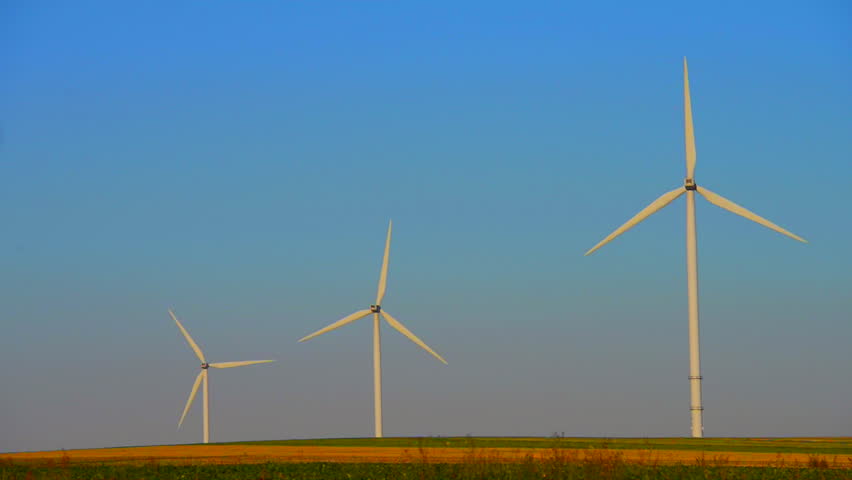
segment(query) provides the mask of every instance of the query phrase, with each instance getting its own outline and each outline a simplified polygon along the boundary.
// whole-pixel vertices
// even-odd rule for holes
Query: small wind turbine
[[[804,239],[790,232],[719,195],[697,185],[694,180],[696,156],[688,75],[687,61],[684,57],[684,98],[685,120],[686,177],[683,186],[664,194],[584,254],[590,254],[661,209],[685,193],[687,202],[686,217],[687,282],[688,292],[689,342],[690,361],[691,411],[691,432],[693,437],[703,437],[703,406],[701,400],[701,378],[699,344],[699,323],[698,300],[697,255],[695,200],[696,191],[713,204],[801,242],[808,243]]]
[[[178,428],[181,426],[184,419],[190,408],[202,381],[204,382],[203,399],[203,440],[205,444],[209,442],[209,390],[208,369],[211,367],[220,369],[237,367],[255,364],[272,362],[275,360],[244,361],[215,363],[208,363],[205,358],[201,350],[191,337],[188,332],[179,321],[171,309],[169,309],[169,313],[176,323],[186,340],[201,362],[201,371],[196,378],[189,397],[179,421]]]
[[[445,360],[380,306],[385,294],[386,288],[392,225],[392,220],[389,225],[378,287],[378,291],[375,303],[368,309],[358,311],[346,317],[299,340],[300,343],[372,314],[374,318],[373,325],[374,370],[374,401],[375,423],[375,437],[380,439],[383,435],[382,425],[381,361],[380,326],[380,315],[395,329],[443,363],[448,364]]]

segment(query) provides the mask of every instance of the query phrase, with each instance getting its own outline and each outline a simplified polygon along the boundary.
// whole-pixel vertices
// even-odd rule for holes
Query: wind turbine
[[[448,364],[445,360],[386,311],[381,306],[385,294],[387,283],[387,276],[392,226],[392,220],[389,225],[375,304],[370,305],[369,309],[360,310],[345,317],[299,340],[299,342],[303,342],[367,316],[373,313],[374,388],[375,438],[383,437],[381,375],[380,317],[381,315],[390,325],[416,344],[445,364]]]
[[[701,379],[699,341],[698,280],[695,204],[695,193],[702,195],[706,200],[713,204],[803,243],[808,243],[804,239],[790,232],[719,195],[697,185],[694,179],[696,156],[688,75],[687,61],[684,57],[683,70],[684,76],[685,147],[686,155],[686,177],[683,186],[664,194],[657,199],[584,254],[590,254],[661,209],[682,195],[686,193],[686,227],[687,277],[689,332],[691,411],[691,436],[698,438],[703,436],[703,407],[701,399]]]
[[[202,381],[204,385],[203,396],[203,440],[205,444],[209,443],[209,389],[208,370],[210,367],[219,369],[230,368],[262,363],[274,362],[274,360],[244,361],[215,363],[208,363],[205,358],[201,350],[191,337],[188,332],[176,317],[173,311],[169,308],[169,313],[176,323],[185,338],[187,342],[201,362],[201,371],[196,378],[189,397],[179,421],[178,428],[181,426],[184,419],[190,408]]]

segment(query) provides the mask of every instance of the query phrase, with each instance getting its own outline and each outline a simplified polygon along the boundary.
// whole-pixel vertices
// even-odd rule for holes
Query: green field
[[[852,438],[712,438],[702,439],[680,438],[564,438],[555,436],[546,438],[482,437],[446,437],[363,439],[317,439],[224,443],[219,445],[301,446],[330,447],[402,447],[416,451],[421,448],[455,448],[468,450],[459,463],[429,463],[424,455],[399,463],[295,462],[277,461],[262,463],[239,462],[232,464],[179,464],[161,463],[152,457],[132,463],[119,463],[114,460],[76,463],[66,456],[33,462],[0,459],[0,480],[188,480],[192,479],[249,480],[287,479],[368,480],[400,479],[427,480],[449,479],[468,480],[532,479],[603,480],[699,479],[706,480],[852,480]],[[716,456],[712,452],[776,453],[805,454],[805,460],[787,463],[766,463],[772,466],[746,467],[730,462],[724,454]],[[659,463],[651,457],[642,461],[628,461],[620,450],[668,450],[696,452],[695,461],[682,464]],[[548,449],[543,456],[523,456],[509,462],[489,455],[489,448],[525,448]],[[589,455],[572,453],[573,449],[595,449]],[[706,457],[700,452],[710,452]]]
[[[0,480],[136,480],[151,479],[174,480],[201,479],[236,480],[285,479],[321,480],[387,480],[406,479],[429,480],[436,479],[477,480],[531,480],[536,479],[591,480],[595,479],[616,480],[660,479],[715,480],[849,480],[851,471],[826,468],[770,468],[710,466],[646,466],[615,462],[596,462],[574,463],[546,462],[496,463],[480,462],[456,464],[410,464],[276,463],[248,465],[223,465],[171,466],[164,465],[124,466],[106,465],[37,467],[12,465],[0,465]]]
[[[852,455],[852,438],[705,438],[701,439],[683,438],[584,438],[538,437],[527,438],[511,437],[428,437],[409,438],[395,437],[378,439],[367,438],[317,439],[242,442],[228,443],[236,445],[331,446],[395,447],[417,448],[421,447],[454,448],[549,448],[584,449],[617,449],[678,450],[746,452],[796,453],[845,456]]]

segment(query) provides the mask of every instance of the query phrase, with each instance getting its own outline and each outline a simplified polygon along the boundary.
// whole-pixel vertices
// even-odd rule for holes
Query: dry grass
[[[169,464],[186,465],[209,464],[245,464],[275,462],[300,463],[311,462],[384,463],[496,463],[529,461],[570,463],[574,462],[602,464],[626,463],[650,466],[665,465],[795,467],[824,468],[852,468],[852,458],[799,453],[751,452],[708,452],[677,450],[626,449],[622,450],[600,449],[587,449],[477,448],[474,444],[469,448],[439,448],[419,446],[415,448],[389,447],[283,446],[243,445],[182,445],[178,446],[162,446],[0,454],[0,462],[61,465],[82,464]]]

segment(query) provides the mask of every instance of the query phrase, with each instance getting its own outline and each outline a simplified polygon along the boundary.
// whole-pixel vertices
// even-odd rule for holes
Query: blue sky
[[[659,194],[677,187],[684,179],[681,57],[689,57],[698,155],[697,181],[812,241],[804,246],[699,200],[698,209],[702,347],[706,435],[840,435],[849,433],[852,255],[848,250],[852,135],[852,8],[845,2],[718,2],[714,5],[539,2],[532,6],[497,2],[145,2],[0,2],[0,274],[0,451],[195,442],[202,436],[199,404],[178,433],[175,426],[198,365],[167,313],[172,306],[212,361],[276,358],[278,363],[211,374],[213,440],[372,435],[371,327],[365,320],[302,345],[296,339],[372,302],[387,221],[395,220],[387,308],[450,362],[446,368],[389,328],[384,330],[385,434],[390,435],[539,435],[642,436],[689,434],[683,201],[677,202],[589,258],[581,254]]]

